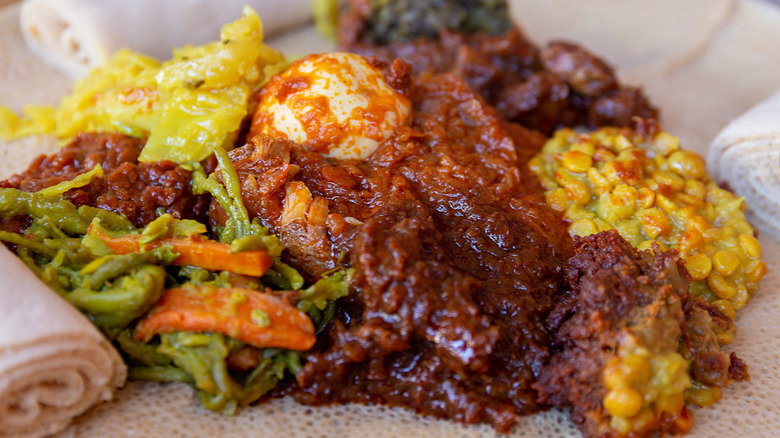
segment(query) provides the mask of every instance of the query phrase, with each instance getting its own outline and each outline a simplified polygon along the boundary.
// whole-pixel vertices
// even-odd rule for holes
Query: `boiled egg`
[[[411,109],[411,103],[407,98],[389,86],[381,70],[371,64],[362,56],[344,52],[336,52],[308,56],[298,61],[282,74],[276,77],[262,90],[258,106],[254,115],[250,135],[265,134],[306,145],[327,156],[343,159],[364,159],[373,153],[381,142],[391,136],[395,129],[407,122]]]

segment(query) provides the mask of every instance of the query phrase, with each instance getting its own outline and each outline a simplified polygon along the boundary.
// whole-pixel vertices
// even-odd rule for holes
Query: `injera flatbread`
[[[770,233],[776,238],[780,238],[780,91],[767,100],[732,122],[717,137],[709,151],[709,166],[716,181],[727,182],[733,190],[746,198],[749,208],[747,212],[749,218],[764,232]]]
[[[0,277],[4,278],[0,292],[0,308],[2,312],[0,319],[0,437],[43,436],[64,429],[73,417],[82,413],[97,403],[110,399],[116,389],[125,382],[126,367],[118,353],[96,328],[74,308],[43,283],[9,250],[0,244]]]
[[[314,408],[298,405],[286,398],[243,410],[236,417],[223,417],[200,408],[191,389],[184,385],[165,385],[131,382],[117,394],[116,400],[98,407],[76,421],[64,436],[89,437],[158,436],[186,437],[243,436],[289,436],[396,437],[400,436],[489,437],[503,436],[484,426],[468,426],[420,417],[404,409],[349,405],[336,407]],[[739,331],[737,339],[729,348],[738,352],[750,366],[752,381],[735,385],[724,392],[724,399],[713,408],[695,409],[696,424],[690,437],[732,436],[773,437],[780,428],[780,411],[776,407],[780,402],[780,323],[774,316],[780,314],[780,296],[776,292],[780,287],[780,242],[762,234],[761,239],[769,272],[762,282],[762,289],[748,307],[741,311],[737,321]],[[569,421],[567,412],[552,411],[521,419],[510,436],[519,437],[560,437],[579,436]],[[308,36],[286,36],[286,41],[294,41],[292,53],[303,53],[302,47],[323,46],[322,38],[309,31]],[[40,63],[29,56],[22,61],[34,71]],[[33,77],[18,84],[22,87],[35,87],[39,82]],[[0,16],[0,41],[10,24]],[[15,107],[30,100],[4,101],[0,93],[0,102]],[[0,82],[3,78],[5,61],[0,54]],[[25,162],[20,159],[14,163],[19,168],[24,168]],[[5,157],[11,156],[6,145]],[[667,112],[668,108],[662,104],[662,111]]]
[[[168,59],[171,49],[188,43],[198,45],[214,40],[222,24],[228,23],[239,17],[243,6],[248,5],[254,8],[259,15],[267,18],[264,22],[264,34],[271,35],[311,20],[311,0],[291,0],[277,1],[253,0],[24,0],[21,11],[21,29],[29,47],[47,63],[72,78],[84,76],[88,69],[100,65],[121,48],[126,47],[162,59]]]

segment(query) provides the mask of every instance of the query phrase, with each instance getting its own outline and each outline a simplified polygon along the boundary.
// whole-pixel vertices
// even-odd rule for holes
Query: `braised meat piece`
[[[540,55],[543,67],[562,80],[574,91],[584,96],[597,96],[617,87],[617,82],[613,71],[605,62],[572,43],[556,42],[547,47]]]
[[[112,133],[88,133],[79,135],[55,154],[36,158],[25,171],[0,182],[1,188],[15,188],[23,191],[32,192],[70,180],[78,175],[89,171],[98,164],[103,168],[104,176],[94,178],[85,186],[68,190],[63,197],[77,206],[88,205],[123,214],[138,227],[142,227],[158,217],[158,208],[177,218],[195,219],[207,223],[207,212],[210,199],[204,195],[193,195],[190,188],[190,172],[172,162],[139,163],[138,158],[145,141],[140,139]]]
[[[702,299],[694,299],[687,295],[682,303],[686,317],[683,342],[685,356],[691,361],[691,369],[692,377],[706,386],[721,388],[728,386],[734,380],[750,380],[746,365],[732,352],[731,357],[721,350],[718,340],[717,330],[735,332],[734,322],[713,305],[708,303]]]
[[[574,291],[550,314],[548,321],[555,334],[556,351],[535,386],[542,402],[572,408],[572,418],[586,436],[650,436],[658,432],[685,432],[691,427],[691,415],[683,405],[687,390],[692,384],[722,387],[730,384],[729,367],[732,360],[719,347],[712,329],[712,318],[719,318],[718,312],[702,301],[693,299],[688,292],[690,279],[679,256],[673,251],[660,252],[655,256],[639,252],[613,230],[582,238],[575,238],[575,256],[570,260],[567,275]],[[744,364],[734,355],[735,366],[744,369]]]
[[[410,63],[418,74],[448,72],[461,76],[507,119],[548,135],[557,128],[565,126],[628,126],[634,118],[656,118],[658,113],[639,89],[621,85],[617,80],[613,70],[603,61],[579,46],[564,42],[554,42],[540,49],[527,40],[518,27],[512,27],[509,31],[498,34],[458,32],[443,24],[438,27],[438,34],[390,42],[375,38],[373,30],[375,17],[370,0],[353,0],[350,7],[340,18],[338,48],[389,62],[399,57]]]

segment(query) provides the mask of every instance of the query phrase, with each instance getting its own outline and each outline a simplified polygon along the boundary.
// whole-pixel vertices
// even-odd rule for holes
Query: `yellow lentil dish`
[[[609,127],[586,133],[565,129],[558,130],[546,143],[541,153],[530,160],[529,166],[538,176],[545,190],[546,204],[562,213],[568,223],[571,236],[587,236],[613,229],[637,249],[653,252],[669,249],[678,250],[692,279],[689,289],[691,296],[703,298],[731,321],[727,326],[706,320],[718,344],[722,346],[732,342],[736,334],[733,322],[737,311],[748,303],[766,272],[766,265],[760,260],[761,250],[754,228],[746,221],[744,200],[716,184],[706,169],[704,160],[696,153],[681,149],[679,140],[653,125],[635,129]],[[607,392],[603,402],[604,409],[611,417],[610,426],[622,434],[640,431],[655,417],[665,412],[679,412],[684,402],[702,406],[709,406],[721,399],[721,387],[689,377],[691,354],[683,348],[678,354],[677,335],[653,326],[653,320],[632,326],[628,344],[620,347],[603,372],[602,380]],[[690,418],[684,415],[677,418],[676,430],[683,431],[690,428]],[[667,342],[642,333],[668,333]]]
[[[623,238],[641,250],[651,249],[655,243],[662,249],[674,248],[679,251],[693,280],[690,291],[693,296],[707,299],[733,320],[737,310],[746,305],[766,271],[766,265],[760,260],[761,248],[754,229],[744,217],[745,204],[743,199],[720,187],[712,180],[703,160],[698,154],[681,149],[677,138],[665,132],[641,135],[629,129],[608,127],[589,133],[578,133],[570,129],[558,130],[545,145],[541,153],[530,161],[529,166],[539,177],[546,191],[546,204],[563,213],[568,222],[570,234],[584,236],[615,228]],[[722,346],[730,343],[734,333],[721,333],[719,340]]]

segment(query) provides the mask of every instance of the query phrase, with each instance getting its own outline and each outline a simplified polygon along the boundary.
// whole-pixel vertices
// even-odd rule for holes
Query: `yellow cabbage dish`
[[[7,108],[0,107],[0,137],[8,139],[35,134],[50,134],[65,141],[82,132],[114,131],[138,137],[149,136],[139,161],[171,160],[180,164],[205,159],[217,147],[231,148],[242,121],[247,114],[250,96],[270,78],[285,69],[288,64],[281,53],[262,42],[262,25],[259,17],[250,7],[245,7],[241,18],[221,29],[221,40],[200,46],[187,46],[174,50],[172,59],[161,64],[153,58],[124,49],[117,53],[104,65],[91,71],[85,78],[75,82],[72,94],[64,98],[58,108],[27,106],[20,117]]]

